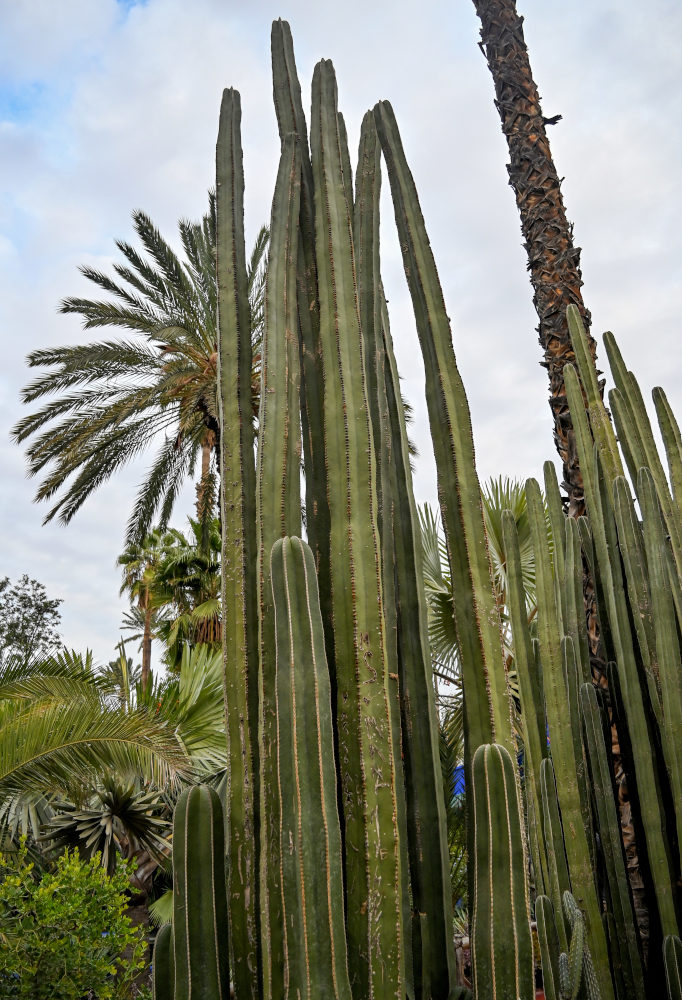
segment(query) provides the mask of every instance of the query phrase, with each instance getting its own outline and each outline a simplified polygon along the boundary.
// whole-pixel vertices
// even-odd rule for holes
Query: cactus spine
[[[472,946],[476,1000],[531,1000],[535,996],[528,896],[525,869],[525,853],[520,818],[517,783],[511,758],[504,747],[494,744],[479,746],[474,755],[472,765],[472,790],[474,821],[474,870],[473,939]]]

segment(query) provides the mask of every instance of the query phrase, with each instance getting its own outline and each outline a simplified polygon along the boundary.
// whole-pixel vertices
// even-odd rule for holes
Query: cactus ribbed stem
[[[665,938],[663,947],[664,963],[668,996],[669,1000],[682,1000],[682,942],[678,936],[670,935]]]
[[[665,392],[659,387],[654,387],[652,393],[669,467],[669,476],[674,499],[680,516],[682,519],[682,437],[680,429],[666,396]]]
[[[276,685],[278,783],[280,804],[281,880],[285,951],[284,996],[290,999],[327,997],[331,1000],[350,1000],[343,908],[342,858],[333,747],[333,725],[329,679],[313,554],[308,546],[298,538],[282,538],[274,544],[271,557],[271,574],[277,644]]]
[[[223,91],[216,156],[218,324],[219,328],[219,404],[221,432],[222,606],[227,744],[229,838],[229,891],[232,938],[235,959],[234,980],[237,1000],[255,1000],[260,996],[258,929],[257,818],[256,813],[258,764],[255,752],[258,723],[258,662],[255,491],[255,472],[251,407],[251,349],[250,318],[245,259],[243,205],[244,183],[240,132],[241,110],[239,94],[232,89]]]
[[[562,951],[566,951],[568,947],[568,937],[563,915],[562,898],[563,892],[570,888],[570,880],[563,833],[559,811],[555,774],[551,757],[542,761],[540,773],[542,810],[544,833],[544,848],[547,860],[548,882],[548,890],[554,909],[556,925]]]
[[[339,760],[345,841],[349,967],[352,986],[356,997],[403,997],[402,922],[399,851],[394,821],[396,798],[381,587],[374,451],[368,406],[356,288],[351,219],[345,193],[337,111],[336,81],[331,63],[323,60],[314,69],[311,145],[315,190],[317,260],[320,297],[320,324],[325,380],[325,449],[330,481],[332,599],[334,614]]]
[[[472,925],[472,962],[476,1000],[533,1000],[535,994],[525,854],[516,781],[512,760],[505,748],[494,744],[480,746],[473,756],[471,788],[474,818],[474,891]]]
[[[644,981],[635,928],[635,920],[630,900],[629,889],[622,844],[619,818],[617,813],[613,789],[612,770],[609,765],[604,737],[605,727],[597,700],[597,694],[592,684],[584,683],[579,691],[585,735],[585,743],[588,759],[602,852],[604,859],[615,928],[615,939],[611,943],[614,950],[619,953],[623,980],[631,995],[644,996]]]
[[[425,366],[427,403],[438,476],[438,493],[446,535],[451,571],[455,614],[465,695],[469,746],[471,753],[480,745],[495,739],[515,755],[507,680],[502,649],[499,613],[495,597],[482,508],[480,487],[476,473],[470,415],[464,388],[456,365],[448,316],[414,183],[404,153],[393,110],[385,100],[374,108],[378,131],[388,171],[405,272],[411,296]]]
[[[405,976],[408,993],[415,991],[414,973],[412,966],[412,913],[410,903],[410,878],[405,780],[402,765],[403,753],[399,680],[398,623],[394,537],[394,518],[396,479],[387,394],[386,356],[384,346],[382,306],[384,301],[380,270],[379,225],[380,183],[380,149],[373,114],[367,111],[361,126],[353,219],[353,238],[368,406],[373,435],[376,473],[378,525],[380,541],[381,569],[390,713],[396,785],[396,821],[400,848],[402,916],[403,920]],[[421,997],[421,987],[416,983],[416,997]]]
[[[561,1000],[560,987],[559,959],[560,951],[559,942],[552,904],[548,896],[540,895],[536,897],[535,908],[538,938],[540,948],[545,1000]]]
[[[594,447],[584,411],[582,394],[576,371],[568,364],[564,372],[568,399],[573,419],[585,487],[585,496],[603,596],[602,606],[606,611],[617,663],[619,685],[625,710],[632,748],[637,790],[642,812],[647,848],[661,921],[664,933],[675,933],[677,928],[663,812],[654,760],[651,749],[647,716],[643,701],[624,591],[624,584],[618,551],[615,520],[610,504],[610,492],[605,483],[600,490],[597,461],[594,454]]]
[[[330,521],[324,441],[324,384],[319,324],[320,320],[315,243],[315,215],[313,177],[308,141],[308,135],[289,24],[284,20],[273,21],[271,39],[274,100],[281,140],[292,131],[299,136],[302,169],[297,284],[298,289],[299,333],[301,364],[301,415],[305,478],[306,529],[308,541],[314,553],[319,585],[328,662],[333,675],[334,668],[330,570]]]
[[[663,750],[676,809],[678,845],[682,845],[682,694],[681,655],[674,604],[671,593],[671,587],[679,586],[674,569],[669,574],[667,541],[653,478],[647,467],[639,470],[637,488],[642,514],[644,541],[648,565],[655,638],[656,657],[659,671],[663,725],[661,731]]]
[[[277,762],[275,694],[275,643],[270,580],[270,553],[276,538],[301,533],[300,478],[300,449],[298,313],[296,292],[301,176],[300,142],[292,133],[284,138],[272,207],[261,369],[257,489],[260,675],[259,679],[260,841],[261,938],[263,953],[263,985],[265,997],[280,997],[283,987],[283,955],[279,844],[280,840],[277,787]]]
[[[682,579],[682,523],[678,506],[673,498],[658,451],[649,419],[639,386],[632,372],[626,370],[622,357],[612,334],[607,332],[604,336],[604,342],[615,383],[617,388],[626,400],[633,419],[624,421],[619,419],[620,413],[614,408],[614,417],[619,438],[630,442],[631,436],[635,435],[643,451],[643,459],[638,460],[637,469],[641,466],[648,467],[652,476],[670,540],[678,574]]]
[[[207,785],[196,785],[181,794],[175,809],[173,824],[173,934],[175,979],[174,1000],[229,1000],[228,927],[227,901],[225,886],[223,809],[216,792]]]
[[[153,1000],[174,1000],[175,982],[175,976],[173,950],[173,933],[172,924],[168,923],[163,925],[158,931],[154,947],[153,958],[152,986]]]

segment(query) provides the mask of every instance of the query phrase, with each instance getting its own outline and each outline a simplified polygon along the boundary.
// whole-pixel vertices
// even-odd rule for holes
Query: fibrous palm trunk
[[[150,592],[146,590],[144,596],[144,603],[140,603],[144,611],[144,628],[142,642],[142,659],[141,682],[142,690],[146,691],[149,683],[151,671],[151,652],[152,646],[151,623],[152,615],[153,611]]]
[[[497,106],[510,153],[509,178],[516,197],[528,259],[528,267],[534,291],[534,303],[539,319],[538,333],[550,382],[550,405],[553,417],[555,442],[563,464],[564,487],[568,495],[568,512],[572,517],[585,513],[582,480],[564,388],[563,367],[574,359],[565,313],[566,307],[573,303],[580,311],[585,327],[589,332],[590,315],[583,302],[581,291],[580,249],[573,244],[572,225],[567,221],[557,173],[552,158],[537,88],[533,79],[522,27],[523,20],[517,13],[514,0],[473,0],[481,23],[481,46],[493,77]],[[588,332],[592,356],[596,358],[596,344]]]
[[[567,515],[577,518],[585,513],[583,483],[564,384],[563,365],[575,362],[565,311],[570,303],[579,308],[592,356],[596,360],[596,343],[589,332],[590,316],[581,294],[580,248],[574,245],[572,226],[566,218],[560,180],[553,162],[545,126],[556,122],[543,116],[523,34],[523,18],[517,13],[515,0],[473,0],[481,25],[481,46],[493,78],[497,107],[510,154],[509,181],[515,193],[528,259],[528,268],[534,292],[533,301],[539,319],[538,334],[544,353],[543,365],[548,371],[555,443],[563,465],[563,485],[568,497]],[[640,932],[645,943],[648,926],[625,776],[621,763],[618,733],[612,724],[612,747],[622,829]],[[584,592],[594,683],[607,690],[593,582],[585,567]]]

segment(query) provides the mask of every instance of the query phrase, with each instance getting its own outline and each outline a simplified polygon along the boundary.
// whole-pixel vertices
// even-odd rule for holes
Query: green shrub
[[[130,997],[134,978],[144,965],[145,943],[143,928],[133,926],[126,912],[126,889],[129,883],[129,870],[123,865],[111,876],[107,875],[96,856],[88,861],[81,860],[77,854],[68,852],[59,858],[52,870],[39,877],[23,844],[16,854],[0,855],[0,994],[1,998],[31,998],[39,1000],[82,1000],[88,996],[103,1000]]]

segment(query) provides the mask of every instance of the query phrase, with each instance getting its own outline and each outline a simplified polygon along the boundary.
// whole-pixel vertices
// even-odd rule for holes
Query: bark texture
[[[583,302],[581,291],[580,249],[573,244],[572,225],[567,221],[557,173],[552,158],[545,125],[550,122],[542,116],[538,91],[533,79],[522,27],[523,18],[518,15],[513,0],[473,0],[481,23],[481,48],[487,60],[494,82],[497,106],[510,153],[509,180],[515,194],[528,260],[528,268],[534,292],[533,301],[539,318],[538,335],[544,354],[543,366],[548,370],[555,442],[563,465],[563,486],[568,496],[568,514],[575,517],[585,513],[582,480],[564,388],[563,366],[574,360],[565,314],[566,307],[571,303],[579,308],[588,336],[592,356],[596,359],[596,343],[589,333],[590,315]]]
[[[560,182],[552,157],[545,126],[555,124],[561,116],[549,119],[543,116],[523,34],[523,19],[516,11],[515,0],[473,0],[481,25],[481,47],[494,81],[497,107],[509,151],[508,177],[516,198],[534,295],[533,301],[539,320],[538,333],[550,384],[550,404],[554,425],[554,440],[563,465],[563,487],[568,497],[567,514],[575,518],[585,514],[584,490],[571,418],[568,408],[563,377],[564,364],[575,362],[565,314],[568,305],[573,304],[579,309],[587,335],[590,352],[596,363],[596,343],[590,333],[590,314],[583,301],[581,290],[580,248],[574,245],[572,224],[567,221]],[[593,680],[605,693],[611,718],[611,740],[621,826],[640,935],[646,952],[649,925],[625,774],[622,765],[618,733],[612,716],[593,582],[585,566],[583,584]]]

